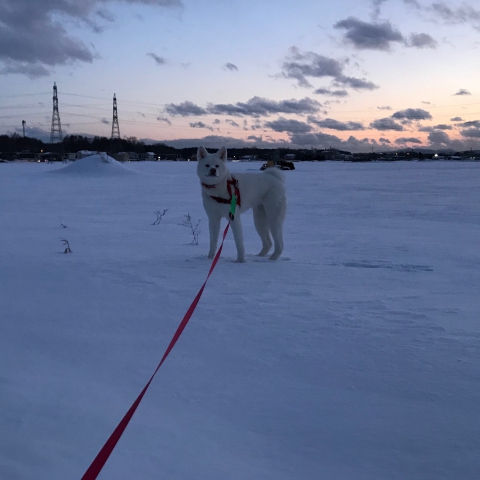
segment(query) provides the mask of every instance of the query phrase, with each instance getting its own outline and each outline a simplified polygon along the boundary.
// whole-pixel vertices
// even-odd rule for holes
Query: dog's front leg
[[[210,246],[208,258],[214,258],[217,248],[218,240],[220,231],[221,221],[221,216],[210,216],[209,219]]]
[[[230,222],[235,242],[237,250],[237,263],[245,263],[245,252],[242,225],[240,219],[240,215],[236,214],[235,219]]]

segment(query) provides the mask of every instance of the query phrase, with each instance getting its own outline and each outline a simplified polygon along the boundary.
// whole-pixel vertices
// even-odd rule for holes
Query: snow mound
[[[80,175],[103,176],[133,175],[138,173],[129,169],[113,158],[104,153],[98,153],[78,160],[65,167],[55,171],[56,173]]]

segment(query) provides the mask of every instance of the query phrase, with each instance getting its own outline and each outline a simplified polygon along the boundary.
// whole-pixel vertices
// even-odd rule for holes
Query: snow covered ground
[[[480,163],[353,163],[297,163],[297,171],[285,172],[289,199],[284,256],[276,263],[254,257],[260,248],[250,211],[244,217],[248,263],[238,264],[231,234],[192,320],[158,374],[99,478],[115,480],[177,479],[182,480],[348,480],[479,479],[480,473]],[[201,203],[195,163],[141,163],[121,165],[83,160],[70,165],[0,164],[0,479],[5,480],[60,480],[80,478],[155,369],[176,328],[207,274],[208,225]],[[181,225],[187,212],[203,229],[196,246],[187,227]],[[231,171],[258,170],[260,163],[230,163]],[[169,208],[159,225],[153,225],[157,212]],[[62,239],[67,239],[73,253],[65,254]]]

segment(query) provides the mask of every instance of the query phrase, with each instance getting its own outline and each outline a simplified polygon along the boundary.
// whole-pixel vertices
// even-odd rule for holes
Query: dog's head
[[[228,171],[226,165],[227,155],[227,151],[225,147],[223,147],[215,153],[211,154],[202,146],[199,146],[197,153],[197,173],[202,183],[209,185],[220,183],[228,174]]]

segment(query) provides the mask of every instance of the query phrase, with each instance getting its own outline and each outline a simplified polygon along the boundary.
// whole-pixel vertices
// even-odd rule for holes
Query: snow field
[[[476,479],[480,470],[480,336],[479,311],[480,165],[476,163],[358,163],[299,163],[294,172],[285,172],[289,205],[285,230],[285,253],[277,263],[254,257],[261,247],[249,212],[244,215],[247,264],[237,264],[232,233],[191,321],[153,383],[99,478],[120,480],[169,478],[176,479]],[[0,172],[0,478],[30,480],[79,479],[155,369],[176,328],[208,273],[208,227],[193,163],[79,164],[1,164]],[[191,234],[181,224],[186,213],[201,221],[200,245],[191,245]],[[260,163],[230,163],[230,170],[259,170]],[[153,225],[156,210],[169,209],[159,225]],[[63,238],[68,239],[73,253],[64,255]]]

